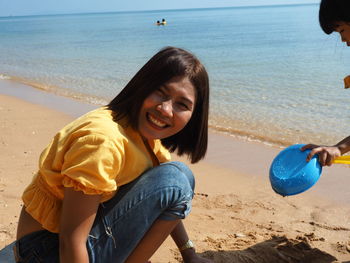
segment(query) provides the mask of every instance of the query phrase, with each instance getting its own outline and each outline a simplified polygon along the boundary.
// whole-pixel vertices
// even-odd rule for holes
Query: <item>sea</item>
[[[117,95],[148,59],[163,47],[174,46],[186,49],[194,53],[204,64],[209,74],[211,90],[210,105],[210,127],[216,131],[248,140],[259,141],[267,144],[284,145],[303,143],[334,144],[350,134],[350,90],[344,89],[343,78],[350,74],[350,50],[341,40],[337,33],[329,35],[324,34],[318,24],[318,4],[290,5],[148,11],[29,16],[0,17],[0,78],[27,84],[29,89],[35,88],[51,93],[98,105],[104,105]],[[164,19],[168,22],[165,26],[157,26],[155,21]]]

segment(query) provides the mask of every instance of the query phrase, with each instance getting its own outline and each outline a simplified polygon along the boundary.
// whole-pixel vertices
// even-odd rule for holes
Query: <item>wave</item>
[[[31,87],[45,92],[52,93],[56,95],[65,97],[73,99],[90,104],[97,105],[105,105],[109,103],[109,100],[106,98],[85,94],[70,90],[57,86],[39,82],[21,77],[15,76],[11,76],[4,74],[0,74],[0,79],[7,80],[9,80],[26,85]]]
[[[11,77],[4,74],[0,74],[0,80],[10,80],[11,78]]]

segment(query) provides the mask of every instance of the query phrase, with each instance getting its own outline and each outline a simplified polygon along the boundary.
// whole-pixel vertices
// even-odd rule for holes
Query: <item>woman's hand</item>
[[[214,263],[212,260],[206,259],[199,256],[196,252],[194,247],[190,248],[188,248],[181,251],[181,254],[184,261],[184,263]],[[189,240],[187,233],[182,221],[175,227],[171,234],[172,237],[179,249]]]
[[[336,146],[322,146],[311,144],[307,144],[301,148],[301,151],[305,151],[307,149],[311,149],[311,151],[308,155],[306,161],[310,161],[312,157],[316,154],[318,155],[318,159],[321,165],[323,166],[328,165],[326,166],[331,166],[333,163],[334,159],[340,156],[341,156],[341,152],[339,148]]]

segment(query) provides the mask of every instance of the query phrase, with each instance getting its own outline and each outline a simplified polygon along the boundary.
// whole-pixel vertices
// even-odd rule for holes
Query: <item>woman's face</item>
[[[335,31],[339,33],[341,36],[341,38],[342,42],[346,42],[348,47],[349,45],[350,47],[350,24],[349,22],[345,22],[339,21],[341,22],[336,22],[336,24]]]
[[[152,93],[145,99],[141,108],[138,123],[138,129],[141,135],[146,139],[160,139],[172,136],[184,128],[190,119],[194,110],[196,99],[196,95],[195,88],[187,77],[174,77],[167,82],[157,90]]]

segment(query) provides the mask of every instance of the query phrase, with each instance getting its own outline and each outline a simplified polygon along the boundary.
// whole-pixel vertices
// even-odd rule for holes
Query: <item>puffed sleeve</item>
[[[102,193],[115,191],[117,187],[115,180],[123,164],[123,149],[122,145],[117,143],[102,135],[89,135],[78,138],[74,141],[64,157],[64,161],[61,173],[65,176],[62,183],[64,187],[74,187],[74,189],[82,191],[86,194],[102,194]]]

